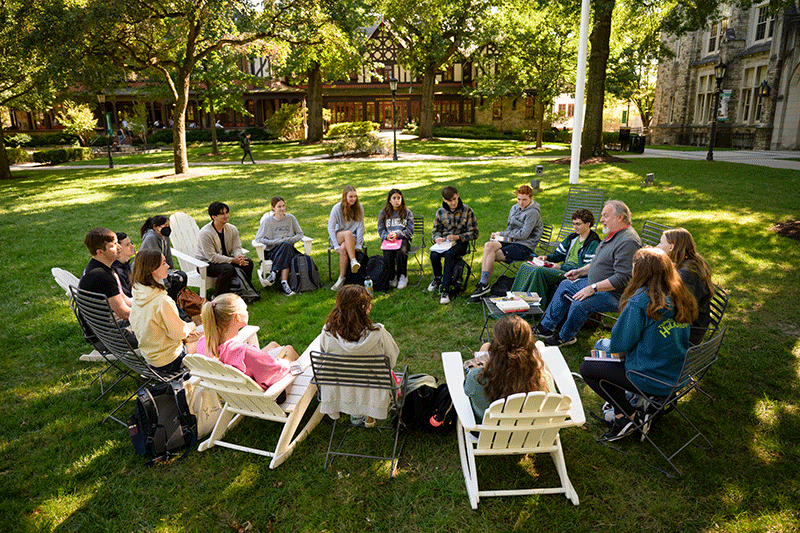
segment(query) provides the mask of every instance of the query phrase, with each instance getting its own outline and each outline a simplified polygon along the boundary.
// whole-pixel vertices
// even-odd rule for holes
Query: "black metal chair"
[[[575,211],[579,209],[589,209],[598,221],[604,204],[605,191],[602,189],[598,189],[581,186],[573,186],[569,188],[567,202],[562,220],[560,229],[554,241],[545,243],[542,239],[540,242],[547,245],[546,252],[555,249],[569,234],[573,233],[572,216]]]
[[[673,228],[668,226],[648,220],[646,220],[643,225],[642,231],[640,235],[643,246],[651,246],[656,247],[659,243],[663,232]]]
[[[425,240],[424,219],[424,215],[414,215],[414,223],[413,228],[414,236],[420,244],[417,247],[412,245],[407,255],[414,258],[417,262],[419,270],[419,279],[416,286],[419,286],[422,281],[424,274],[423,264],[425,256],[426,246],[423,244]]]
[[[699,389],[698,384],[716,360],[726,331],[724,327],[717,335],[699,345],[691,346],[686,353],[680,374],[674,383],[668,383],[637,371],[626,371],[628,378],[633,375],[661,387],[670,389],[670,394],[663,396],[651,396],[644,393],[634,384],[635,390],[631,392],[645,398],[647,417],[635,426],[635,430],[640,433],[642,441],[647,440],[670,466],[674,473],[645,462],[646,464],[672,478],[679,479],[682,474],[672,460],[697,438],[701,438],[707,444],[700,447],[708,452],[714,446],[680,408],[678,402],[693,390]],[[694,431],[693,435],[684,443],[669,455],[651,439],[651,425],[672,411],[677,412]],[[602,436],[596,440],[626,455],[628,453],[611,444]],[[609,387],[617,386],[606,381],[601,381],[600,386],[607,392]],[[618,405],[615,405],[617,412],[622,412]]]
[[[182,375],[185,371],[181,371],[168,375],[157,371],[150,367],[138,351],[133,348],[128,336],[118,322],[105,295],[71,287],[72,296],[81,317],[91,331],[116,359],[128,369],[127,375],[134,377],[140,376],[145,382],[108,415],[103,419],[102,424],[110,418],[127,428],[127,423],[115,417],[115,413],[128,403],[140,390],[155,381],[162,382],[168,382]]]
[[[390,461],[390,478],[396,474],[397,466],[408,433],[402,419],[402,411],[405,395],[408,373],[406,366],[399,386],[393,377],[389,358],[384,355],[339,355],[315,351],[311,351],[310,356],[313,373],[312,383],[317,386],[320,403],[324,401],[326,394],[332,394],[332,388],[385,390],[390,409],[395,412],[394,420],[388,425],[382,425],[369,430],[392,430],[394,434],[394,442],[391,455],[385,456],[370,455],[340,451],[349,432],[357,426],[348,425],[338,443],[337,448],[332,448],[338,425],[338,420],[334,419],[325,460],[324,469],[330,468],[336,456],[356,457]]]

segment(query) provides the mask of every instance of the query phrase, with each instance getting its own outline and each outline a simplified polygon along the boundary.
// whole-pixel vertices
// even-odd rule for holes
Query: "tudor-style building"
[[[745,10],[732,6],[725,9],[722,18],[706,29],[681,36],[663,36],[664,41],[675,53],[675,57],[659,63],[652,130],[654,144],[695,145],[704,146],[709,144],[711,123],[715,116],[714,103],[717,84],[714,67],[722,62],[727,66],[721,86],[722,91],[721,116],[727,115],[726,120],[717,122],[716,146],[761,150],[800,149],[800,17],[796,8],[781,9],[772,13],[767,2]]]

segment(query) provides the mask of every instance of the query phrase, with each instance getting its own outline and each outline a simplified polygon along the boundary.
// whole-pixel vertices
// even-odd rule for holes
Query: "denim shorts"
[[[503,243],[501,246],[501,250],[508,262],[526,260],[531,256],[531,250],[522,244],[516,243]]]

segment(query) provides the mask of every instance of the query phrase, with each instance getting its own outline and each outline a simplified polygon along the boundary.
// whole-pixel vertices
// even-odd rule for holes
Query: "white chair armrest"
[[[310,255],[311,253],[313,238],[307,236],[303,236],[302,239],[304,250],[305,255]]]
[[[474,430],[477,426],[470,401],[463,389],[464,379],[464,374],[463,361],[460,352],[442,352],[442,359],[446,382],[458,417],[463,427],[468,431]]]
[[[255,249],[259,260],[263,261],[264,259],[264,253],[265,245],[253,239],[251,242],[252,245]]]
[[[280,380],[269,387],[265,393],[270,397],[275,398],[293,382],[297,376],[289,373]],[[301,366],[305,372],[310,372],[309,367],[311,366],[310,353],[312,351],[319,351],[320,334],[305,350],[299,357],[297,361]]]
[[[180,251],[174,248],[171,248],[172,255],[182,261],[185,261],[189,263],[198,268],[204,268],[208,266],[208,263],[204,261],[191,256]]]
[[[545,347],[541,341],[537,341],[536,345],[543,359],[555,381],[560,393],[571,398],[572,402],[570,409],[570,415],[572,419],[577,426],[582,426],[585,422],[585,414],[579,392],[576,385],[571,372],[558,347]]]

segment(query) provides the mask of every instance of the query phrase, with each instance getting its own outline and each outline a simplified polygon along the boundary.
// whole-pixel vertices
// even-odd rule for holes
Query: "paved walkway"
[[[800,160],[791,161],[787,158],[800,159],[800,151],[762,151],[740,150],[718,150],[713,153],[714,161],[721,161],[754,165],[775,168],[800,170]],[[666,158],[688,160],[700,160],[705,161],[708,151],[682,151],[651,148],[647,147],[643,154],[625,154],[619,156],[627,159],[640,158]]]

